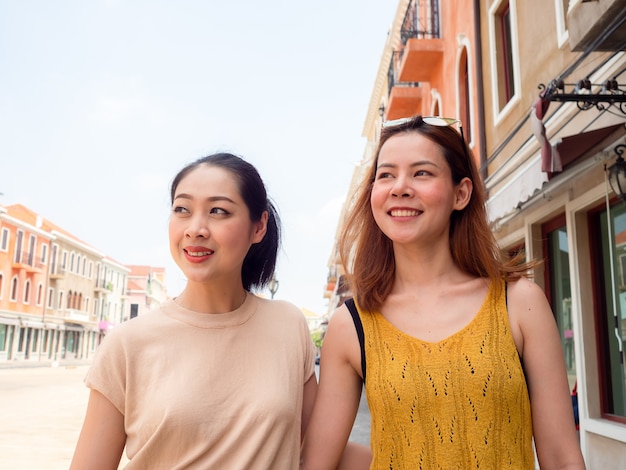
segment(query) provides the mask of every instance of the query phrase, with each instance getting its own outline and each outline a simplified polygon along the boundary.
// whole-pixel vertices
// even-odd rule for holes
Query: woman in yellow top
[[[354,297],[332,315],[323,345],[319,389],[303,447],[301,469],[335,469],[355,419],[363,382],[371,412],[372,469],[534,469],[533,438],[541,469],[581,469],[585,468],[576,433],[563,355],[554,316],[542,290],[525,276],[533,264],[504,259],[490,230],[485,209],[485,197],[476,166],[463,137],[454,128],[458,120],[417,116],[384,124],[375,159],[348,217],[339,243]]]

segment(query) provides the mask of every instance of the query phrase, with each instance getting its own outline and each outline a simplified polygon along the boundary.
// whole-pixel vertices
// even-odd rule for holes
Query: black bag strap
[[[361,354],[361,365],[362,369],[363,381],[365,381],[366,375],[366,361],[365,354],[364,337],[364,333],[363,326],[354,301],[352,298],[345,300],[345,305],[346,305],[352,317],[356,330],[359,341]]]

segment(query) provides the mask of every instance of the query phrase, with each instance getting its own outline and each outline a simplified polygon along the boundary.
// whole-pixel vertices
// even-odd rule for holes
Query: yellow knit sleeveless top
[[[475,318],[464,328],[442,341],[431,343],[414,338],[395,328],[380,313],[358,312],[364,326],[366,369],[365,389],[371,413],[371,443],[373,460],[370,468],[383,470],[450,469],[534,469],[534,454],[532,444],[532,427],[529,396],[519,356],[510,329],[506,305],[506,289],[503,281],[495,281],[490,284],[488,294]]]

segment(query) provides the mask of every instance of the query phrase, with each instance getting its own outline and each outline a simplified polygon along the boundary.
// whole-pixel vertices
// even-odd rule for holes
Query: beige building
[[[621,167],[621,155],[626,148],[626,4],[623,0],[532,0],[438,1],[402,0],[387,41],[365,121],[364,136],[368,138],[362,164],[355,169],[353,184],[360,182],[361,170],[371,159],[382,117],[394,118],[404,114],[439,114],[460,119],[481,169],[488,195],[488,212],[493,229],[503,249],[545,261],[535,273],[535,281],[543,288],[552,307],[559,330],[571,387],[578,392],[581,445],[588,469],[623,469],[626,461],[626,362],[623,354],[626,338],[626,205],[609,184],[612,175],[621,175],[621,186],[626,192],[626,167]],[[444,50],[429,38],[402,32],[410,8],[437,13]],[[349,293],[342,285],[342,269],[335,252],[330,256],[327,294],[332,311]],[[400,73],[400,83],[393,82],[392,64],[397,53],[400,70],[410,63],[405,54],[422,47],[424,56],[413,65],[421,71],[415,75]],[[395,98],[416,92],[411,88],[423,88],[411,106],[389,116]],[[450,22],[449,9],[458,17],[476,18],[477,34],[461,22]],[[467,78],[463,79],[463,44],[467,44]],[[418,81],[419,85],[403,83],[402,76]],[[439,55],[435,67],[428,58]],[[464,95],[464,82],[470,97]]]

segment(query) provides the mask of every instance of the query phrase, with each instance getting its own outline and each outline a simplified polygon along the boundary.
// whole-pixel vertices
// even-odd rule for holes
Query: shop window
[[[624,268],[623,259],[626,254],[626,206],[620,202],[612,207],[590,214],[592,272],[594,273],[594,292],[596,292],[595,311],[597,334],[599,345],[599,366],[602,415],[604,418],[626,423],[626,365],[624,359],[624,344],[626,340],[626,289],[623,278]]]
[[[570,388],[571,390],[576,384],[576,368],[572,313],[571,278],[570,274],[569,259],[568,234],[564,214],[542,226],[544,246],[544,252],[547,256],[545,274],[545,291],[557,323],[564,355]]]
[[[8,330],[9,326],[7,325],[0,324],[0,351],[6,351],[7,347],[7,342]]]

